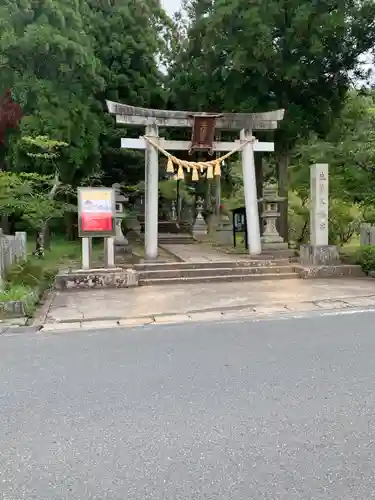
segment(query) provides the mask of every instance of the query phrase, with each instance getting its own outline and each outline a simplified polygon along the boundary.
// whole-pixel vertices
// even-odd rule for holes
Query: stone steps
[[[139,285],[159,285],[189,283],[194,283],[245,281],[269,279],[267,280],[298,278],[299,276],[294,267],[286,260],[273,261],[259,260],[249,260],[237,261],[232,260],[228,261],[187,262],[165,263],[144,263],[135,265],[133,269],[139,273]]]
[[[158,239],[158,243],[159,245],[180,244],[195,244],[196,240],[190,235],[171,236],[160,234],[159,233]]]
[[[238,277],[241,279],[246,276],[250,277],[260,275],[273,275],[292,274],[295,272],[293,266],[282,266],[278,267],[274,266],[264,266],[260,267],[241,267],[199,268],[175,269],[145,270],[140,273],[140,280],[141,284],[148,281],[153,281],[163,279],[167,280],[181,278],[181,279],[192,278],[206,278],[229,277],[233,278]]]
[[[166,278],[140,279],[139,285],[169,285],[178,284],[209,283],[222,282],[245,281],[279,280],[284,279],[297,279],[299,278],[298,274],[294,272],[288,273],[262,274],[222,275],[200,276],[188,277]]]
[[[181,233],[177,234],[171,233],[158,233],[158,245],[170,245],[179,244],[188,245],[197,243],[191,234],[187,233]],[[144,241],[144,233],[139,233],[138,235],[141,241]]]
[[[258,260],[227,260],[217,261],[195,262],[181,262],[159,263],[152,263],[148,262],[135,264],[134,269],[139,272],[149,271],[170,270],[206,269],[210,269],[233,268],[231,269],[242,268],[257,267],[261,268],[267,266],[277,267],[280,266],[289,266],[289,261],[280,259],[275,261],[271,260],[260,259]]]

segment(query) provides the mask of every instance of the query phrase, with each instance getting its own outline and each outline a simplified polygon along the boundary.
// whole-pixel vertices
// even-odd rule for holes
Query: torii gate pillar
[[[158,181],[159,177],[158,152],[155,147],[148,143],[146,151],[145,174],[145,260],[155,260],[158,255]],[[158,140],[158,128],[155,124],[146,126],[146,135],[154,139]]]
[[[256,180],[255,166],[253,144],[252,142],[248,142],[243,146],[242,153],[242,163],[245,203],[247,228],[249,251],[249,255],[258,255],[262,252],[260,233],[258,204]],[[252,134],[249,130],[242,129],[240,132],[240,137],[241,141],[245,141],[251,138]]]

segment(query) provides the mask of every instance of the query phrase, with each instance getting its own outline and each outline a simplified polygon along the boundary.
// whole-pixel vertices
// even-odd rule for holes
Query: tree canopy
[[[58,192],[52,203],[67,207],[75,203],[74,191],[80,184],[120,182],[129,189],[144,180],[144,153],[120,150],[121,136],[137,137],[143,130],[119,128],[105,109],[105,99],[128,103],[135,106],[225,112],[254,112],[285,108],[285,118],[275,135],[276,157],[266,170],[275,175],[279,169],[279,186],[282,197],[291,192],[303,201],[308,184],[308,166],[313,160],[330,162],[332,193],[339,202],[374,205],[374,94],[369,87],[363,92],[355,88],[363,74],[359,59],[375,48],[375,0],[312,0],[185,0],[181,10],[172,21],[157,0],[123,0],[98,2],[78,0],[0,0],[0,96],[10,89],[12,98],[22,109],[22,120],[4,130],[0,148],[1,168],[11,176],[22,175],[14,187],[26,185],[25,175],[37,175],[43,186],[41,193],[48,193],[48,182],[58,173],[60,186],[71,186]],[[223,175],[223,192],[227,196],[242,190],[238,169],[229,164]],[[41,137],[48,144],[65,144],[53,162],[32,153]]]

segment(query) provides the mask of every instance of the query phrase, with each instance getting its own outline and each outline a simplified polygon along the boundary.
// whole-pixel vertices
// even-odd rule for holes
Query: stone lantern
[[[192,231],[194,238],[199,239],[204,239],[207,235],[207,226],[202,214],[203,214],[204,205],[203,200],[202,198],[198,198],[196,205],[197,215],[193,226]]]
[[[128,240],[123,233],[122,228],[122,222],[126,215],[125,210],[125,204],[128,200],[121,192],[121,188],[120,184],[116,183],[112,185],[115,192],[116,218],[116,224],[115,247],[115,251],[117,254],[122,253],[127,253],[131,251]]]
[[[277,220],[280,216],[279,207],[279,203],[285,199],[278,195],[277,183],[271,182],[264,185],[263,190],[263,197],[259,200],[262,205],[262,209],[261,216],[264,227],[263,234],[261,238],[263,249],[288,249],[288,243],[285,243],[278,232],[276,225]]]

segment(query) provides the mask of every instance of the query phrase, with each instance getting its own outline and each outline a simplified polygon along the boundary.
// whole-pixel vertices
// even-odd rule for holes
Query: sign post
[[[116,229],[115,216],[116,212],[115,207],[115,193],[113,188],[96,188],[82,187],[78,189],[78,223],[79,235],[82,239],[82,269],[91,269],[91,250],[93,237],[104,237],[106,240],[106,245],[107,267],[114,267],[114,250],[113,239],[116,233]]]

